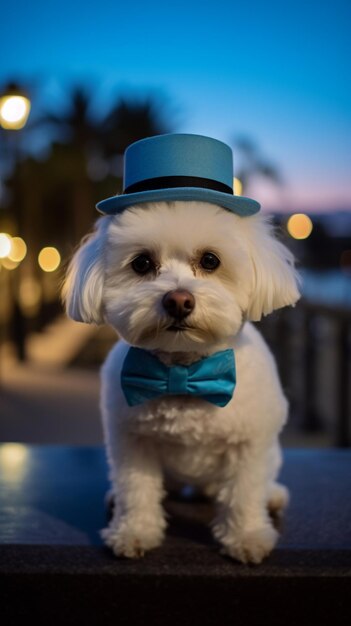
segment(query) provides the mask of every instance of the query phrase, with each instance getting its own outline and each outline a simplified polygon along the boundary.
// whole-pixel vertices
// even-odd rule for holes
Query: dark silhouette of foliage
[[[282,185],[283,181],[280,173],[277,167],[270,162],[267,158],[260,153],[256,144],[249,138],[245,136],[239,136],[234,141],[234,146],[241,154],[241,166],[237,173],[237,175],[243,186],[244,195],[250,182],[255,176],[262,176],[276,185]]]
[[[163,115],[158,104],[149,98],[141,101],[132,101],[122,98],[112,109],[103,122],[102,127],[105,137],[106,155],[110,156],[114,154],[123,154],[129,144],[140,139],[147,137],[170,132],[170,125],[163,119]]]
[[[145,137],[171,131],[171,124],[165,121],[163,107],[160,102],[150,97],[138,100],[123,97],[114,103],[105,117],[101,120],[94,111],[92,94],[84,87],[76,86],[70,94],[67,107],[59,113],[48,112],[31,124],[31,133],[44,131],[55,138],[43,160],[28,158],[16,166],[22,170],[20,176],[23,196],[27,199],[24,209],[26,229],[24,234],[38,243],[47,239],[49,234],[55,234],[56,244],[67,249],[68,244],[76,244],[85,233],[90,230],[97,216],[95,205],[97,201],[120,192],[122,171],[121,165],[122,155],[126,147],[132,142]],[[18,172],[13,172],[7,183],[14,201]],[[29,199],[35,196],[35,200],[32,204]],[[34,215],[35,219],[30,232]]]
[[[63,111],[60,115],[56,113],[49,113],[43,116],[40,123],[50,125],[60,131],[61,138],[64,142],[69,143],[72,148],[84,149],[88,150],[94,147],[101,137],[100,124],[93,116],[91,112],[91,98],[86,89],[81,87],[77,87],[72,90],[67,109]]]

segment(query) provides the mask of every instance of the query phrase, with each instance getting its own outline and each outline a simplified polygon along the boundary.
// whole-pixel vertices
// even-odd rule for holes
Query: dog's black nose
[[[162,300],[162,304],[167,313],[174,318],[179,319],[177,320],[183,319],[190,314],[193,310],[195,306],[195,298],[189,291],[185,290],[177,289],[178,290],[171,291],[165,294]]]

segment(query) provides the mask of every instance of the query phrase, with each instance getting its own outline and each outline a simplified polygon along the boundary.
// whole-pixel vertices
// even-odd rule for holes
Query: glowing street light
[[[41,269],[46,272],[52,272],[56,270],[59,266],[61,261],[61,257],[59,252],[56,248],[52,247],[44,247],[40,252],[38,256],[38,262]]]
[[[19,167],[21,159],[21,135],[20,131],[26,124],[30,111],[31,104],[27,94],[20,89],[12,82],[0,94],[0,127],[8,137],[9,145],[12,145],[11,155],[12,159],[13,179],[15,191],[14,215],[17,231],[21,233],[23,226],[23,217],[24,209],[22,200],[23,194],[21,187],[21,177],[19,173]],[[19,302],[19,290],[22,277],[20,269],[11,273],[12,277],[10,281],[11,287],[10,291],[12,300],[11,334],[13,337],[18,359],[23,362],[26,358],[26,323]],[[21,261],[9,258],[12,250],[12,244],[10,250],[6,254],[2,263],[7,270],[15,269]],[[22,253],[14,250],[15,258],[24,258],[26,252],[22,244]]]
[[[19,130],[23,128],[27,121],[30,111],[31,104],[29,98],[14,84],[10,84],[0,96],[0,124],[4,129],[13,130]]]
[[[24,240],[20,237],[13,237],[11,241],[11,249],[7,257],[12,261],[18,263],[22,261],[25,257],[27,253],[27,246]]]
[[[287,229],[291,237],[295,239],[301,240],[305,239],[309,237],[313,229],[313,225],[312,221],[308,215],[301,213],[297,213],[290,216],[287,223]]]
[[[18,237],[12,237],[6,233],[0,233],[0,259],[2,259],[2,266],[8,269],[15,269],[19,264],[25,257],[27,253],[27,248],[26,244],[22,238]]]
[[[11,252],[12,245],[11,240],[11,236],[5,233],[0,233],[0,258],[6,258]]]
[[[13,261],[8,257],[4,258],[3,258],[1,262],[2,267],[3,267],[8,270],[13,270],[17,268],[19,264],[18,262]]]
[[[234,177],[233,180],[233,185],[234,195],[238,195],[238,196],[242,195],[242,191],[243,187],[242,182],[236,177]]]

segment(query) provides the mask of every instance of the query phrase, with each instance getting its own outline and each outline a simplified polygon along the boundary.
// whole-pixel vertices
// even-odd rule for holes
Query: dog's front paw
[[[223,547],[221,553],[228,555],[233,558],[238,560],[244,564],[251,563],[259,564],[272,551],[278,540],[279,534],[273,527],[269,525],[264,526],[238,535],[231,541],[223,542]]]
[[[147,551],[157,547],[162,543],[164,536],[163,528],[136,528],[126,523],[117,526],[113,524],[101,531],[100,534],[106,545],[111,548],[115,555],[134,559],[143,557]]]
[[[277,516],[281,516],[283,512],[287,507],[289,503],[290,499],[289,490],[284,485],[274,482],[270,487],[267,504],[269,512],[273,515]]]

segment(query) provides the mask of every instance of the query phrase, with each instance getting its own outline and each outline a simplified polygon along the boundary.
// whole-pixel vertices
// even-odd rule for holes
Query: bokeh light
[[[10,254],[11,250],[11,236],[5,233],[0,233],[0,258],[4,258],[8,256]]]
[[[27,245],[21,237],[13,237],[11,241],[11,249],[7,257],[12,261],[19,263],[24,259],[27,253]]]
[[[1,260],[1,264],[4,268],[8,270],[12,270],[16,269],[19,264],[19,262],[14,261],[9,258],[10,257],[6,257]]]
[[[61,257],[59,252],[56,248],[52,247],[44,247],[40,252],[38,256],[38,262],[41,269],[46,272],[52,272],[56,270],[59,266],[61,261]]]
[[[291,237],[301,240],[309,237],[313,229],[313,225],[312,221],[308,215],[301,213],[298,213],[291,215],[287,223],[287,230]]]
[[[17,443],[6,443],[1,446],[0,451],[0,469],[2,477],[7,480],[14,480],[16,481],[24,477],[28,465],[29,457],[28,449],[25,445]]]
[[[236,177],[234,177],[233,181],[233,185],[234,195],[242,195],[242,182]]]
[[[30,103],[29,99],[22,95],[9,95],[1,98],[0,101],[0,123],[2,127],[6,129],[19,130],[25,126],[30,110]]]

